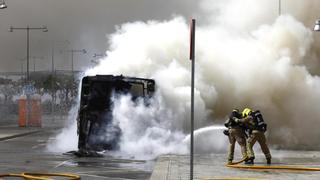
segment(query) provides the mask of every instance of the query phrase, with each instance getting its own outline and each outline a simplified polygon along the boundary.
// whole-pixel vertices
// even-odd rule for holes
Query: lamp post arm
[[[26,80],[29,84],[30,77],[29,68],[30,64],[29,60],[30,52],[29,52],[30,50],[29,45],[30,47],[29,42],[30,30],[43,30],[43,32],[47,32],[48,30],[46,26],[40,27],[28,27],[30,26],[24,27],[14,27],[10,26],[9,31],[9,32],[13,32],[13,30],[26,30],[27,34],[27,76]]]

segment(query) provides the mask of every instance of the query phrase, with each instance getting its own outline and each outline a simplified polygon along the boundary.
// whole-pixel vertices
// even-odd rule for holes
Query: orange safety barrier
[[[22,95],[18,101],[19,111],[19,122],[18,120],[19,127],[33,126],[40,127],[42,126],[41,117],[41,101],[40,97],[35,96],[27,98],[28,97],[23,96]]]
[[[18,100],[19,110],[19,123],[18,121],[19,127],[24,127],[26,126],[27,112],[27,102],[26,98],[21,98]]]
[[[38,98],[34,97],[33,96],[31,100],[30,98],[31,106],[31,113],[30,118],[28,122],[28,125],[31,126],[41,127],[42,123],[41,122],[41,100]]]

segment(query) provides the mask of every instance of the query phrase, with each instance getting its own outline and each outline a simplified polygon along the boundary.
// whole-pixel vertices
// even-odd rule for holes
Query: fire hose
[[[69,178],[69,180],[79,180],[81,179],[80,176],[74,174],[64,173],[24,173],[18,174],[11,173],[7,174],[0,174],[0,176],[1,178],[6,177],[17,177],[24,178],[26,180],[54,180],[50,178],[47,177],[62,177]]]
[[[303,171],[320,171],[320,168],[314,167],[315,168],[309,167],[291,166],[283,166],[269,165],[265,166],[247,165],[238,165],[243,162],[248,158],[246,157],[241,160],[236,162],[230,163],[232,164],[227,164],[226,167],[234,168],[245,169],[262,169],[267,170],[265,169],[280,170],[286,170]]]
[[[238,161],[226,165],[226,167],[233,168],[245,169],[266,170],[283,170],[302,171],[320,171],[320,168],[303,167],[295,166],[278,166],[270,165],[264,166],[246,165],[238,165],[243,162],[248,158],[246,157]],[[257,178],[240,178],[236,177],[238,178],[201,178],[199,179],[210,180],[248,180],[254,180]]]

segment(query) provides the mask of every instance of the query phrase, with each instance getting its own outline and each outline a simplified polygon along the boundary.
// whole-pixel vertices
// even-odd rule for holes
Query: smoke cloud
[[[156,96],[150,104],[149,106],[145,106],[142,99],[138,104],[132,102],[130,96],[125,96],[115,100],[113,115],[115,122],[118,122],[122,132],[122,136],[120,146],[120,150],[121,154],[134,156],[139,159],[152,159],[161,154],[176,153],[186,153],[187,151],[186,145],[183,141],[185,136],[180,129],[173,130],[171,125],[177,117],[178,114],[173,113],[171,109],[168,109],[163,106],[163,101],[160,96]]]
[[[50,139],[49,140],[47,146],[47,150],[51,152],[60,153],[64,153],[70,151],[72,151],[76,149],[78,144],[77,129],[77,123],[76,119],[79,106],[74,106],[70,111],[68,114],[68,119],[66,123],[65,128],[63,128],[59,134],[54,137]]]
[[[195,128],[200,128],[222,123],[228,113],[234,108],[242,109],[248,107],[261,110],[268,125],[268,139],[273,148],[314,149],[319,148],[318,138],[320,133],[316,125],[319,121],[320,112],[318,108],[320,100],[320,80],[318,74],[319,64],[317,54],[314,47],[314,38],[311,30],[299,20],[291,15],[287,14],[277,17],[277,9],[273,9],[276,14],[270,15],[271,2],[249,0],[243,1],[230,0],[220,1],[213,5],[207,1],[201,1],[201,6],[205,7],[198,17],[208,17],[197,25],[196,35]],[[164,153],[186,153],[186,143],[185,136],[189,133],[190,111],[190,91],[191,63],[188,59],[189,37],[188,21],[184,18],[177,16],[167,21],[152,21],[127,23],[117,27],[117,31],[109,37],[109,48],[106,52],[106,56],[97,67],[88,70],[86,75],[109,74],[151,78],[155,79],[157,86],[157,93],[151,106],[134,105],[125,97],[115,101],[114,117],[119,123],[124,133],[120,148],[124,153],[157,155]],[[218,139],[226,137],[207,135],[211,143]],[[206,152],[207,141],[196,145]],[[221,142],[216,145],[226,148],[226,142]],[[221,148],[212,148],[212,151],[221,151]],[[304,2],[304,7],[309,3]]]

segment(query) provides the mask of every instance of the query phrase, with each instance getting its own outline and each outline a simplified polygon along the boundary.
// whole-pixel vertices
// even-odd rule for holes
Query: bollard
[[[26,127],[26,121],[27,111],[26,106],[27,102],[26,100],[26,96],[20,96],[19,101],[18,99],[19,113],[19,122],[18,120],[19,127]]]
[[[28,126],[40,127],[42,126],[41,117],[41,97],[40,99],[39,95],[35,95],[31,97],[30,101],[31,107],[31,111],[30,120],[28,122]]]

